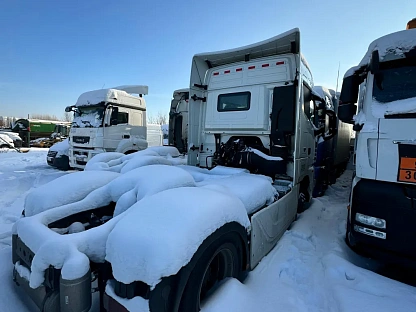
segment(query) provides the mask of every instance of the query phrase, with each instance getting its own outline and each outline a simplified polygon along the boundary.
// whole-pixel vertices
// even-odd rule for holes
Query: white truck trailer
[[[83,169],[88,161],[94,156],[103,152],[119,152],[127,154],[147,148],[146,111],[146,105],[143,95],[148,94],[148,86],[120,86],[114,88],[91,91],[81,94],[75,105],[66,108],[67,112],[74,110],[74,117],[69,140],[70,148],[69,155],[70,167],[74,168]]]
[[[355,174],[352,182],[347,224],[346,239],[348,244],[356,250],[387,261],[400,262],[414,266],[416,262],[416,245],[408,241],[416,237],[416,120],[416,30],[408,26],[408,29],[383,36],[371,43],[367,52],[359,65],[348,70],[344,77],[338,110],[339,118],[345,122],[353,123],[356,132],[354,153],[355,165]]]
[[[21,285],[42,311],[79,312],[89,311],[91,304],[91,289],[99,290],[101,307],[111,312],[132,310],[157,312],[178,311],[197,312],[207,295],[217,282],[227,277],[240,277],[242,272],[253,269],[274,246],[295,218],[298,210],[310,197],[313,181],[313,168],[316,130],[312,123],[315,105],[312,94],[313,82],[311,72],[300,51],[300,33],[297,28],[265,41],[233,50],[195,55],[192,61],[189,104],[188,157],[182,159],[177,148],[167,146],[151,148],[129,155],[118,153],[105,153],[95,156],[87,165],[85,171],[66,175],[53,182],[55,198],[42,203],[38,200],[50,191],[50,185],[38,188],[28,196],[23,217],[17,221],[13,229],[13,248],[14,280]],[[92,288],[92,275],[98,284]],[[72,180],[77,184],[69,190]]]

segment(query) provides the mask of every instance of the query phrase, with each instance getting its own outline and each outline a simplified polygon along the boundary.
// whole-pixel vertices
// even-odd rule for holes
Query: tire
[[[190,275],[186,285],[181,299],[179,311],[194,312],[200,311],[201,303],[217,283],[227,277],[239,277],[242,272],[242,248],[241,240],[238,234],[234,232],[230,232],[224,234],[209,245],[198,259],[195,266]]]
[[[9,148],[9,145],[3,144],[1,146],[0,144],[0,149],[7,148]]]

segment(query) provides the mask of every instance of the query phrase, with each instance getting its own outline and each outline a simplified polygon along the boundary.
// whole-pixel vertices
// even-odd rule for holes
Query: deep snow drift
[[[277,245],[248,276],[243,283],[233,279],[226,280],[207,301],[201,312],[301,311],[338,312],[370,311],[414,311],[416,306],[416,288],[381,276],[366,269],[376,270],[378,264],[355,254],[347,248],[344,241],[346,209],[351,172],[347,172],[339,180],[336,185],[330,186],[325,196],[314,200],[310,208],[300,215],[298,219],[286,233]],[[12,225],[19,217],[29,190],[40,187],[46,183],[68,173],[59,172],[46,164],[46,149],[32,149],[28,154],[19,154],[14,152],[0,153],[0,279],[2,286],[0,293],[0,312],[28,312],[37,310],[27,296],[12,280],[12,269],[10,241],[10,233]],[[210,177],[200,172],[190,174],[195,178],[198,174],[202,181],[208,181]],[[142,301],[136,300],[142,307],[137,307],[136,311],[143,311]],[[94,306],[90,312],[99,312],[98,308]]]

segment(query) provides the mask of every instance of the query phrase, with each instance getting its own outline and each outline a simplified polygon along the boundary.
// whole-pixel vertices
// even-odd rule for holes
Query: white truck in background
[[[171,103],[169,115],[169,126],[168,141],[168,145],[174,146],[182,153],[186,153],[188,144],[188,122],[189,116],[188,112],[189,100],[189,89],[180,89],[174,91],[173,96]]]
[[[148,86],[134,85],[131,86],[121,86],[113,88],[91,91],[81,94],[75,105],[66,108],[67,112],[74,111],[74,117],[69,137],[69,146],[70,144],[69,157],[70,167],[79,169],[83,169],[88,161],[94,156],[100,153],[107,152],[118,152],[127,154],[148,148],[146,122],[146,105],[143,95],[148,95]]]
[[[348,70],[344,77],[338,111],[339,117],[342,121],[352,123],[356,132],[354,153],[355,171],[352,183],[347,222],[346,241],[354,249],[383,260],[416,266],[416,246],[411,238],[416,238],[416,65],[416,24],[408,23],[408,29],[386,35],[372,42],[359,65]]]
[[[66,175],[53,181],[56,188],[55,197],[40,205],[36,201],[51,191],[48,184],[33,191],[26,202],[24,216],[17,221],[13,229],[12,250],[15,280],[43,312],[85,312],[91,308],[92,288],[100,292],[100,308],[110,312],[139,310],[157,312],[198,312],[207,294],[225,277],[240,277],[243,271],[251,270],[269,253],[295,218],[298,210],[311,198],[316,129],[312,123],[315,106],[311,71],[300,51],[300,30],[294,29],[262,42],[232,50],[194,55],[192,62],[189,96],[188,158],[181,157],[177,149],[170,146],[151,148],[129,155],[118,153],[98,155],[87,164],[86,171]],[[90,124],[95,120],[84,120]]]

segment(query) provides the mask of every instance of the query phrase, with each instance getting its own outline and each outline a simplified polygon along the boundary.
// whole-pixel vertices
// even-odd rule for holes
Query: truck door
[[[106,126],[104,130],[104,149],[107,151],[115,151],[119,144],[121,140],[126,139],[130,139],[130,135],[131,126],[129,123],[129,118],[132,118],[129,113],[128,109],[120,107],[113,107],[111,112],[110,125]]]
[[[298,154],[297,158],[299,159],[298,169],[299,175],[299,183],[306,175],[310,175],[310,182],[313,178],[313,171],[311,171],[313,167],[315,155],[315,142],[314,129],[311,121],[314,117],[314,103],[312,99],[312,92],[310,88],[304,84],[302,86],[303,101],[301,104],[301,108],[299,111],[299,130],[300,138],[298,139],[299,143],[298,148]]]

